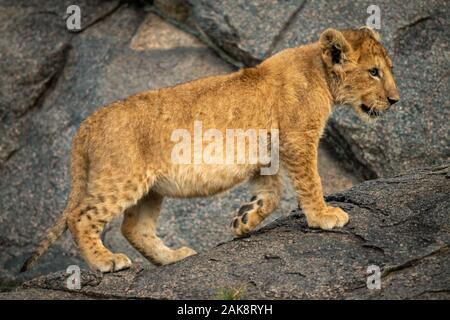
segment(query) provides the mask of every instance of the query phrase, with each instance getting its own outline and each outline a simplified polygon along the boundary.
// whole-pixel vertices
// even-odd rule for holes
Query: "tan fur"
[[[192,249],[186,247],[175,250],[166,247],[156,234],[156,223],[164,197],[184,197],[209,196],[226,190],[249,179],[254,187],[254,199],[242,206],[231,224],[234,234],[241,236],[252,230],[274,211],[280,200],[282,187],[280,175],[264,176],[259,174],[260,164],[232,164],[222,165],[200,164],[174,164],[171,160],[171,151],[176,143],[170,139],[173,130],[183,128],[191,130],[195,120],[202,120],[203,130],[214,128],[224,133],[227,128],[280,130],[280,158],[282,167],[286,170],[298,194],[298,200],[310,226],[325,229],[344,226],[348,221],[348,215],[342,209],[330,207],[324,202],[320,179],[317,169],[317,153],[318,143],[334,103],[349,104],[360,114],[368,118],[371,113],[362,109],[362,103],[372,110],[383,111],[389,107],[388,97],[394,101],[399,99],[395,83],[391,71],[392,64],[374,31],[365,29],[338,31],[330,28],[322,34],[319,42],[280,52],[254,68],[247,68],[231,74],[202,79],[168,88],[141,93],[100,109],[84,121],[74,139],[72,149],[72,188],[66,209],[57,228],[42,243],[28,265],[35,261],[64,230],[60,228],[66,220],[82,255],[92,269],[108,272],[128,268],[132,262],[124,255],[111,253],[102,243],[100,236],[105,224],[121,213],[126,212],[121,232],[137,250],[155,264],[172,263],[195,253]],[[377,66],[381,74],[380,78],[369,75],[369,70]]]

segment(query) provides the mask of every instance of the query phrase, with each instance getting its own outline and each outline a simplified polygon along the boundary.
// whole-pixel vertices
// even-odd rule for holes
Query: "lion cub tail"
[[[55,225],[48,230],[45,237],[39,244],[30,258],[28,258],[20,270],[20,272],[24,272],[30,269],[32,265],[36,262],[36,260],[44,254],[48,249],[64,232],[67,228],[67,218],[64,213],[57,221]]]
[[[86,194],[86,182],[88,179],[88,159],[86,151],[86,131],[84,128],[80,127],[72,142],[71,155],[71,190],[66,208],[63,213],[52,227],[48,230],[44,239],[39,244],[30,258],[28,258],[19,272],[24,272],[30,269],[37,259],[42,256],[57,239],[64,233],[68,226],[67,221],[68,216],[80,201]]]

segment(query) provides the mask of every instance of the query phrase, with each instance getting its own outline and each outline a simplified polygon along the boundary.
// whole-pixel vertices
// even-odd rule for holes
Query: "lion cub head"
[[[396,84],[392,72],[392,62],[381,43],[378,33],[366,27],[356,30],[346,30],[340,31],[333,29],[328,29],[321,34],[320,41],[322,52],[322,58],[330,75],[332,90],[336,103],[351,105],[363,118],[376,118],[389,108],[400,99]]]

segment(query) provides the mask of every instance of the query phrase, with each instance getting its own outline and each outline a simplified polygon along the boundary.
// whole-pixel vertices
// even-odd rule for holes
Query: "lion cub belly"
[[[248,165],[178,165],[171,168],[169,172],[159,177],[154,186],[153,190],[162,195],[170,197],[198,197],[209,196],[217,194],[227,190],[243,182],[250,177],[256,168]]]

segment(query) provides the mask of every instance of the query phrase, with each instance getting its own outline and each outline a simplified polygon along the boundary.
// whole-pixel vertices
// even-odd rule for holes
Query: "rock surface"
[[[81,121],[99,107],[137,92],[167,86],[201,77],[229,72],[235,68],[222,60],[210,49],[190,34],[182,31],[153,14],[145,12],[144,8],[112,1],[77,1],[82,13],[82,31],[75,33],[67,31],[64,19],[70,1],[50,0],[36,2],[11,0],[0,3],[0,143],[0,290],[16,285],[25,278],[62,269],[74,263],[83,265],[68,233],[56,243],[29,274],[21,275],[17,273],[21,265],[63,209],[69,185],[68,176],[68,158],[71,139]],[[189,245],[200,251],[231,238],[228,226],[232,216],[242,202],[251,198],[244,186],[215,198],[165,201],[158,232],[169,246]],[[320,169],[327,194],[348,188],[359,180],[344,170],[326,148],[321,148]],[[149,267],[148,263],[121,237],[118,219],[106,228],[105,243],[115,251],[125,252],[137,262]],[[287,192],[280,209],[272,218],[286,214],[297,206],[292,193]]]
[[[184,299],[207,299],[224,297],[223,292],[239,292],[239,298],[258,299],[276,298],[283,299],[421,299],[450,299],[450,162],[444,165],[411,171],[407,174],[365,182],[347,191],[327,197],[328,204],[344,208],[352,218],[346,228],[329,231],[309,229],[301,212],[295,211],[288,217],[284,217],[245,238],[227,242],[175,264],[151,269],[135,265],[129,270],[113,274],[101,275],[82,269],[82,288],[78,292],[66,289],[66,273],[59,272],[33,279],[21,288],[11,292],[0,294],[1,298],[16,299],[93,298]],[[381,289],[368,290],[367,285],[367,268],[373,265],[380,267]]]
[[[394,61],[395,73],[402,101],[379,121],[369,125],[360,120],[350,108],[339,108],[333,115],[328,127],[326,139],[335,151],[366,178],[392,175],[414,167],[435,164],[450,158],[448,120],[450,116],[450,107],[447,95],[450,89],[449,75],[450,65],[450,2],[444,0],[422,1],[386,1],[377,1],[381,14],[381,36]],[[222,53],[227,54],[240,65],[253,65],[283,48],[292,47],[318,40],[320,32],[329,27],[342,28],[354,28],[365,25],[368,17],[367,9],[374,1],[303,1],[251,1],[247,0],[231,1],[198,0],[178,1],[156,1],[155,5],[159,13],[201,37]]]

